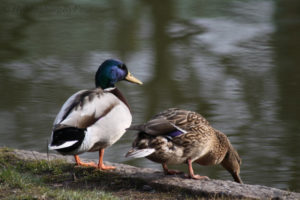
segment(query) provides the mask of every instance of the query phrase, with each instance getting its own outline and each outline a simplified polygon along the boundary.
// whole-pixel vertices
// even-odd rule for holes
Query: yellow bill
[[[128,73],[126,77],[125,76],[125,80],[127,80],[127,81],[141,85],[143,84],[141,81],[136,78],[128,71]]]

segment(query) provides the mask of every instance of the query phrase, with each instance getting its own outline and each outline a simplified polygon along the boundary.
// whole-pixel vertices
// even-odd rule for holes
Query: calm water
[[[205,116],[213,126],[227,134],[243,160],[241,176],[245,183],[265,185],[300,192],[300,124],[300,1],[293,0],[209,1],[151,0],[137,1],[70,1],[5,1],[0,4],[0,95],[0,145],[31,150],[46,151],[46,141],[50,135],[52,123],[63,102],[77,90],[94,87],[94,74],[101,62],[112,57],[124,60],[133,74],[144,82],[143,87],[124,82],[117,84],[132,106],[135,124],[143,122],[159,111],[171,107],[177,107],[194,110]],[[159,168],[162,167],[145,159],[127,160],[124,156],[136,134],[129,132],[124,135],[120,141],[106,151],[105,160],[146,167]],[[219,166],[213,167],[195,166],[197,173],[219,179],[231,179],[230,175]],[[85,157],[96,158],[97,154],[88,152]],[[183,165],[178,168],[187,169]]]

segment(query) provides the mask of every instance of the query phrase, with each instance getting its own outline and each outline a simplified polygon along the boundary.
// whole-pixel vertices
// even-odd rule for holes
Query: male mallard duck
[[[110,59],[103,62],[97,70],[95,77],[96,88],[88,90],[82,90],[74,94],[64,103],[55,120],[54,123],[49,149],[55,150],[64,155],[74,155],[76,162],[78,165],[95,167],[103,170],[108,169],[113,169],[116,167],[110,166],[104,166],[103,161],[104,149],[113,144],[124,134],[126,130],[131,124],[132,118],[128,104],[126,100],[119,90],[115,87],[115,83],[119,81],[126,80],[134,83],[141,84],[143,83],[131,75],[125,64],[117,60]],[[80,161],[78,154],[85,152],[93,152],[95,151],[99,151],[99,162],[97,166],[95,163],[84,163]]]
[[[171,108],[156,115],[149,121],[141,125],[132,126],[128,129],[139,131],[137,138],[133,142],[133,147],[126,155],[126,157],[133,157],[137,158],[141,157],[145,157],[157,163],[161,163],[165,174],[172,174],[183,173],[175,170],[169,170],[167,166],[169,164],[177,164],[188,163],[189,177],[195,179],[209,179],[205,176],[195,175],[192,167],[192,163],[195,162],[201,165],[210,165],[221,164],[224,168],[230,172],[236,182],[243,183],[239,175],[240,171],[241,160],[237,152],[231,144],[226,135],[210,126],[208,121],[198,113],[190,111],[175,108]]]

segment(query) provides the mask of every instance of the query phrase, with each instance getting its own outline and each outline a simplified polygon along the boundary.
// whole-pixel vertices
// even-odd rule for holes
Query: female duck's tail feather
[[[125,156],[126,157],[136,158],[140,158],[145,157],[151,154],[156,150],[152,148],[140,149],[134,148],[130,150],[130,152],[129,150]]]

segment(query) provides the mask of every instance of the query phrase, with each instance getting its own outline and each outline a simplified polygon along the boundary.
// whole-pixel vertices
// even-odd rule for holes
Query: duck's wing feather
[[[64,124],[63,125],[71,126],[79,128],[86,128],[90,126],[103,117],[111,110],[120,103],[117,97],[113,94],[109,92],[104,91],[99,88],[91,90],[83,90],[78,92],[73,95],[66,101],[61,110],[57,116],[54,124],[54,128],[58,125]]]
[[[201,124],[209,125],[209,122],[201,115],[200,114],[193,111],[186,110],[175,108],[171,108],[159,113],[153,117],[154,119],[157,118],[161,118],[165,119],[176,126],[181,128],[184,129],[189,129],[189,127],[193,127],[198,125]]]
[[[128,129],[132,130],[136,130],[144,132],[150,135],[156,136],[161,135],[167,135],[174,132],[179,131],[184,134],[186,131],[178,125],[181,121],[185,120],[186,116],[184,115],[187,113],[177,112],[177,109],[169,109],[167,110],[162,112],[156,115],[146,123],[139,125],[132,126]]]
[[[139,125],[134,125],[127,129],[130,130],[134,130],[141,131],[154,136],[166,134],[170,132],[175,131],[176,129],[169,121],[162,118],[158,118],[160,119],[153,119],[143,124]]]
[[[71,110],[71,105],[74,105],[74,101],[75,103],[80,95],[81,97],[83,93],[87,91],[88,90],[82,90],[80,91],[79,91],[68,98],[67,100],[63,105],[56,117],[53,124],[54,126],[58,124],[64,119],[65,119],[67,115],[68,115]]]
[[[129,128],[129,130],[135,130],[142,131],[148,134],[156,136],[159,135],[169,135],[175,133],[177,132],[175,131],[180,131],[181,133],[185,133],[200,124],[207,125],[209,125],[208,121],[198,113],[191,111],[184,110],[176,108],[171,108],[159,113],[147,122],[143,124],[139,125],[134,125]]]

